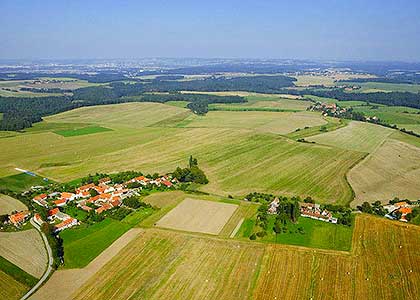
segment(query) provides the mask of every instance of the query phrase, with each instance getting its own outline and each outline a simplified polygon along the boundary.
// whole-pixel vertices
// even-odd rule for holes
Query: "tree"
[[[372,209],[371,205],[367,202],[363,202],[361,206],[357,206],[357,207],[361,212],[368,213],[372,213],[373,210]]]

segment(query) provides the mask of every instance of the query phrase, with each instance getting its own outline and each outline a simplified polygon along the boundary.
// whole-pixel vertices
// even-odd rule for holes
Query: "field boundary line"
[[[47,251],[48,259],[48,264],[47,268],[45,272],[36,285],[31,288],[20,300],[24,300],[29,298],[48,278],[52,270],[53,261],[52,252],[51,248],[45,235],[41,230],[39,226],[34,222],[33,217],[32,219],[31,217],[30,222],[36,229],[39,232],[42,237],[45,247]]]
[[[241,226],[244,221],[244,218],[242,218],[238,223],[232,232],[231,231],[230,238],[232,238],[236,235],[239,230]]]

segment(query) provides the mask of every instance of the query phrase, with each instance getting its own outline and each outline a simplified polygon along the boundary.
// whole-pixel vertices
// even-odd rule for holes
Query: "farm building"
[[[30,211],[20,211],[22,212],[18,212],[9,216],[9,220],[13,225],[18,226],[24,223],[26,219],[30,216]]]
[[[336,224],[337,222],[337,218],[333,217],[331,213],[329,211],[325,210],[321,210],[321,209],[319,204],[307,203],[301,203],[301,205],[300,212],[302,217],[307,217],[313,219],[322,221]]]

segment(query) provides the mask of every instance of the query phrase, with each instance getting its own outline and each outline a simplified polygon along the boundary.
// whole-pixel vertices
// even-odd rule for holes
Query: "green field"
[[[94,126],[90,127],[86,127],[77,129],[69,130],[63,130],[55,131],[53,132],[64,137],[70,137],[84,135],[93,134],[102,132],[111,131],[112,129],[102,127],[98,126]]]
[[[347,85],[360,86],[361,88],[362,89],[354,90],[354,92],[362,92],[366,93],[377,92],[407,92],[416,93],[420,92],[420,85],[418,84],[402,84],[392,83],[370,82],[365,82],[361,83],[357,82],[348,82],[344,83]]]
[[[63,240],[64,252],[64,268],[70,269],[73,268],[80,268],[84,267],[117,239],[131,227],[130,225],[111,219],[106,219],[101,222],[90,226],[84,225],[63,231],[60,235]]]
[[[7,274],[12,277],[16,280],[29,287],[31,287],[37,283],[38,279],[27,273],[1,256],[0,257],[0,271],[1,271]]]
[[[47,184],[47,182],[43,180],[43,178],[39,176],[32,176],[24,173],[20,173],[18,174],[12,175],[5,177],[1,177],[0,180],[0,188],[20,192],[18,191],[23,191],[28,189],[32,186],[43,185]]]

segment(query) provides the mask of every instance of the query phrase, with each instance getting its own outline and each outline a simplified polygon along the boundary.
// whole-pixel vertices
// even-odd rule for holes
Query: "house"
[[[56,214],[61,211],[59,209],[58,207],[55,208],[48,211],[48,219],[51,220],[55,219]]]
[[[301,205],[300,212],[302,217],[306,217],[322,221],[336,224],[338,220],[334,217],[332,215],[329,211],[325,210],[326,209],[322,210],[321,209],[319,204],[309,203],[301,203]]]
[[[84,205],[79,206],[81,209],[88,212],[92,210],[92,208],[88,206]]]
[[[401,213],[401,216],[400,221],[407,222],[406,215],[412,213],[412,208],[410,207],[402,207],[397,210]]]
[[[18,212],[9,216],[9,220],[13,225],[18,226],[25,222],[25,221],[30,215],[30,211],[27,210],[25,211]]]
[[[121,205],[122,203],[121,197],[117,196],[113,196],[110,203],[112,206],[113,207],[117,207]]]
[[[173,185],[170,181],[166,180],[163,180],[162,183],[163,184],[167,187],[169,188],[173,186]]]
[[[39,205],[47,208],[48,206],[48,204],[46,200],[48,197],[48,195],[46,194],[42,194],[35,196],[33,199],[34,202]]]
[[[67,192],[62,192],[60,198],[61,199],[66,200],[66,202],[68,201],[72,201],[77,198],[76,194]]]
[[[55,218],[60,220],[63,221],[68,219],[71,218],[70,216],[64,213],[59,211],[60,212],[58,212],[55,214]]]
[[[67,200],[62,198],[54,201],[53,200],[54,205],[60,207],[65,206],[67,202]]]
[[[279,199],[277,197],[270,203],[268,211],[269,214],[275,214],[277,213],[277,209],[279,206]]]
[[[71,217],[67,219],[60,223],[55,226],[55,232],[59,232],[65,229],[73,227],[73,226],[78,225],[78,223],[77,219],[71,218]]]
[[[34,222],[40,226],[42,226],[42,225],[44,222],[41,217],[38,213],[35,213],[33,218]]]
[[[141,176],[134,178],[129,182],[137,182],[143,185],[146,185],[150,183],[150,179],[149,179],[144,176]]]
[[[111,181],[110,177],[107,177],[103,178],[98,181],[99,185],[105,185],[111,183]]]
[[[95,212],[98,214],[101,214],[102,212],[113,208],[111,204],[107,203],[104,203],[103,205],[96,209],[95,208]]]
[[[95,186],[95,184],[93,183],[89,183],[91,184],[87,184],[80,187],[76,189],[76,193],[79,194],[85,192],[87,192]]]

